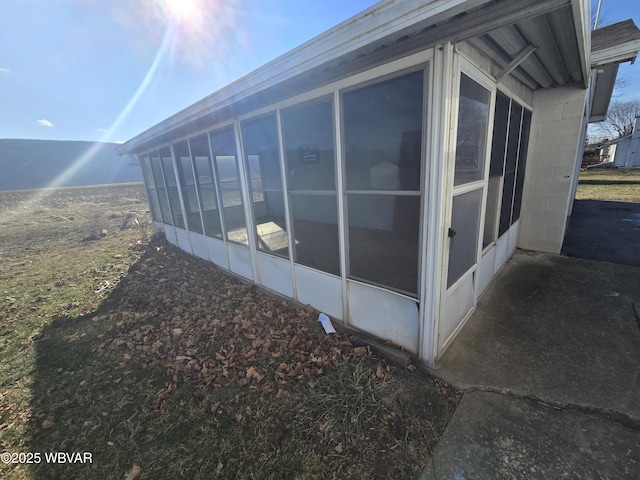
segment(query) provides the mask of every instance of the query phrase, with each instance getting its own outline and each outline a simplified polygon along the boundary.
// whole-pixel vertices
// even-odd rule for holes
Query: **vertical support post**
[[[286,167],[281,119],[281,110],[277,108],[276,113],[277,130],[279,154],[279,159],[284,207],[285,220],[287,235],[289,254],[289,258],[291,269],[293,299],[298,300],[294,261],[294,250],[295,246],[293,226],[290,209],[288,187],[286,171]]]
[[[342,127],[341,129],[342,119],[341,112],[342,110],[341,99],[339,90],[335,90],[334,95],[334,129],[336,160],[336,196],[338,212],[338,229],[339,235],[340,267],[342,287],[343,322],[349,325],[348,290],[347,275],[348,271],[347,230],[347,220],[346,203],[345,182],[344,180],[345,170],[343,154]]]
[[[253,275],[255,284],[260,284],[260,274],[258,265],[256,239],[255,222],[251,194],[249,187],[249,178],[248,173],[244,159],[244,153],[241,138],[240,124],[237,118],[233,122],[236,143],[236,147],[238,158],[238,171],[244,206],[247,230],[248,242],[248,246],[253,266]]]

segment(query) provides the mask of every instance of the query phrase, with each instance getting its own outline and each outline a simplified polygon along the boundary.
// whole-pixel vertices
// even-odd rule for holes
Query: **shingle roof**
[[[591,43],[591,51],[593,52],[614,47],[621,44],[636,40],[640,40],[640,31],[631,19],[620,22],[597,29],[592,32]]]

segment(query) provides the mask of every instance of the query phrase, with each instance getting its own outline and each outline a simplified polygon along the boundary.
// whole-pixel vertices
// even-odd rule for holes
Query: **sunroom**
[[[122,144],[119,152],[139,155],[155,229],[180,248],[274,292],[320,310],[340,322],[394,343],[431,364],[441,356],[475,307],[477,300],[518,246],[547,251],[556,249],[558,222],[564,228],[583,125],[589,106],[589,6],[585,0],[383,1]],[[559,134],[564,142],[549,150]]]

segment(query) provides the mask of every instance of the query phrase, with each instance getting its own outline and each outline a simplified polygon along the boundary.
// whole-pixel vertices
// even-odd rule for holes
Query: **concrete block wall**
[[[534,91],[531,133],[527,162],[518,243],[520,248],[551,253],[559,253],[563,242],[568,215],[573,198],[572,180],[582,149],[581,143],[585,103],[587,99],[587,90],[576,86],[567,86],[549,89]]]

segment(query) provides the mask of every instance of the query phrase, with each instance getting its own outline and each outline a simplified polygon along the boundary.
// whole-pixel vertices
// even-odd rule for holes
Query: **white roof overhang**
[[[431,0],[387,0],[377,4],[265,65],[154,126],[118,147],[118,154],[141,152],[193,131],[203,129],[225,120],[377,65],[441,43],[469,41],[520,80],[534,89],[579,82],[587,83],[588,59],[583,55],[585,28],[588,33],[586,0]]]
[[[640,49],[640,32],[632,20],[627,20],[592,31],[592,38],[591,66],[593,70],[592,81],[593,94],[589,122],[605,121],[614,88],[620,63],[629,62],[634,62]]]

